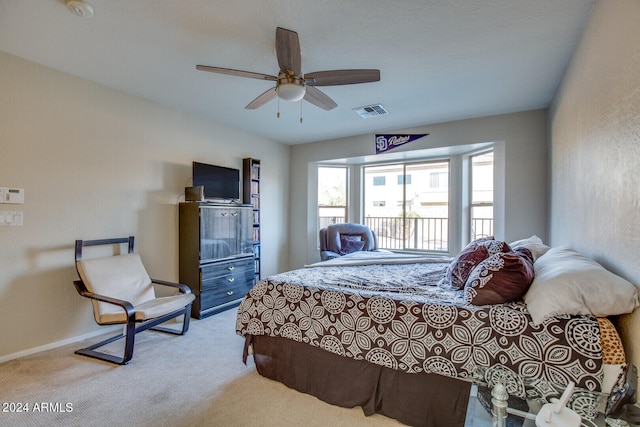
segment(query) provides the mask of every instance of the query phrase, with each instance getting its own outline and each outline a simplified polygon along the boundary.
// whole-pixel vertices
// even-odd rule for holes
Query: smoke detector
[[[388,111],[380,104],[371,105],[355,108],[352,110],[354,111],[363,118],[369,118],[377,116],[384,115],[388,114]]]
[[[82,17],[92,17],[94,13],[93,7],[85,1],[79,0],[67,0],[66,4],[68,8],[74,15]]]

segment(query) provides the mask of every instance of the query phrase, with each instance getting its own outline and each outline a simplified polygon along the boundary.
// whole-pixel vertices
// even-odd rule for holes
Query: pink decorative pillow
[[[470,274],[465,285],[465,298],[470,304],[479,305],[498,304],[515,300],[522,297],[527,291],[534,277],[533,256],[527,248],[519,248],[509,252],[501,252],[490,256],[478,264]]]
[[[458,290],[463,289],[468,278],[474,268],[490,255],[511,250],[507,243],[495,240],[491,237],[488,237],[475,240],[467,245],[455,258],[448,267],[445,276],[441,282],[441,285],[447,286]]]

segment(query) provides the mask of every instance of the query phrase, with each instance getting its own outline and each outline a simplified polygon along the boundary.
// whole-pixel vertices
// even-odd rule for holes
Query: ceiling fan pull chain
[[[277,117],[279,120],[280,116],[280,99],[278,96],[277,103]]]
[[[300,100],[300,123],[301,125],[303,121],[302,112],[302,104],[303,104]]]

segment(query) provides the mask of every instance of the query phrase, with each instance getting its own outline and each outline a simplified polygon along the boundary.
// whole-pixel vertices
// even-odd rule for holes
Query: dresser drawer
[[[201,271],[202,289],[209,286],[204,284],[206,282],[210,282],[220,277],[232,275],[235,276],[241,276],[245,274],[246,270],[250,270],[254,268],[254,260],[252,256],[243,258],[211,264],[201,267]]]
[[[201,304],[201,309],[204,310],[228,302],[243,298],[249,291],[253,285],[252,274],[250,280],[246,280],[243,282],[232,282],[221,280],[217,286],[211,289],[202,292],[200,296]]]
[[[204,266],[201,269],[200,302],[201,310],[205,310],[212,307],[243,298],[253,285],[254,267],[254,262],[253,257],[246,257],[244,258],[215,263]]]

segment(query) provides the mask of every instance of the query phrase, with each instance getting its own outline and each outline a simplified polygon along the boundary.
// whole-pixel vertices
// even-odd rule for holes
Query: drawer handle
[[[235,280],[235,278],[233,277],[231,277],[229,278],[228,279],[229,282],[234,282]]]
[[[233,271],[235,268],[235,266],[229,266],[227,268],[229,271]]]
[[[228,291],[226,294],[229,296],[233,295],[234,291]]]
[[[234,212],[233,211],[232,216],[236,217],[238,214],[238,212]]]
[[[227,212],[223,212],[222,211],[221,216],[223,216],[223,217],[228,215],[228,213]]]

